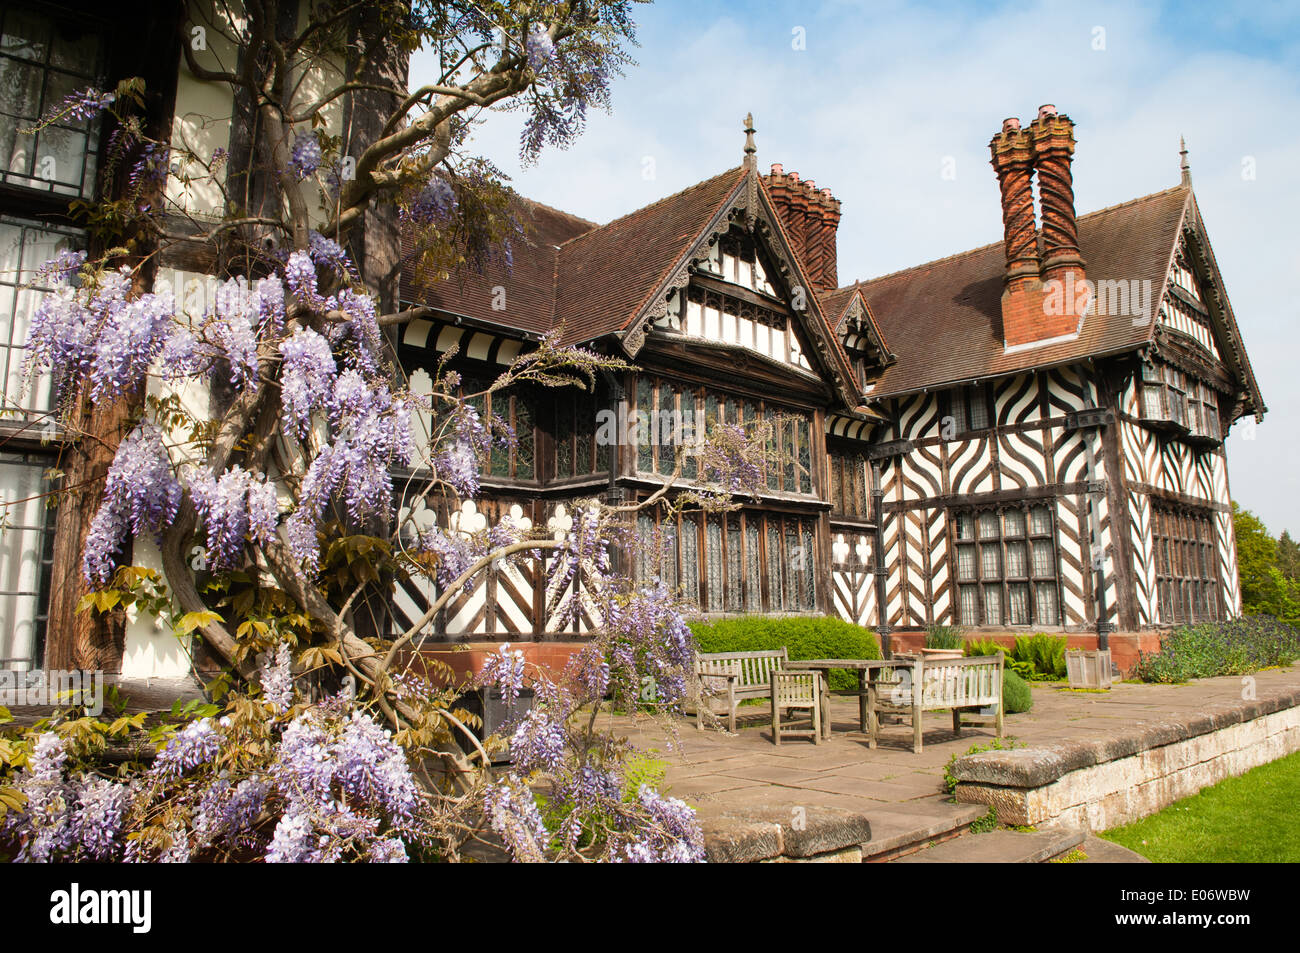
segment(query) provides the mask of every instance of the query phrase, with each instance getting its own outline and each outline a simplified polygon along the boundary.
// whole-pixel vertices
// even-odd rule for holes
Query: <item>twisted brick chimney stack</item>
[[[773,164],[769,175],[762,177],[795,254],[802,264],[815,293],[822,293],[838,288],[837,269],[837,230],[841,215],[841,204],[828,189],[818,189],[814,180],[802,181],[796,172],[785,173],[781,164]]]
[[[997,175],[1001,193],[1006,265],[1001,306],[1005,348],[1020,349],[1078,335],[1089,303],[1083,261],[1079,250],[1071,168],[1074,147],[1073,122],[1050,105],[1043,105],[1027,131],[1015,117],[1004,121],[1002,130],[990,140],[991,162]],[[1038,174],[1042,244],[1035,223],[1032,183],[1033,172]]]

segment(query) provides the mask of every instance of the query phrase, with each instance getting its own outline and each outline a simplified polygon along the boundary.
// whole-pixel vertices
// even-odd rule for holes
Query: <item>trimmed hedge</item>
[[[1004,713],[1011,714],[1031,711],[1033,700],[1030,685],[1012,670],[1004,668],[1003,675],[1003,699]]]
[[[1289,665],[1300,657],[1300,630],[1271,616],[1240,616],[1229,621],[1182,626],[1161,637],[1159,653],[1140,654],[1132,675],[1145,682],[1164,683],[1184,682],[1193,678],[1248,674],[1270,666]]]
[[[697,640],[699,652],[708,653],[770,650],[786,646],[791,660],[831,658],[862,659],[880,659],[881,655],[877,640],[870,630],[833,617],[784,617],[742,616],[712,621],[693,621],[689,625]],[[848,671],[831,671],[831,689],[850,690],[857,687],[856,673]]]

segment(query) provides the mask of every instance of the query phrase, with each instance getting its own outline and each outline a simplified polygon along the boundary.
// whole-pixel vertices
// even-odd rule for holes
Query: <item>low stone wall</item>
[[[1103,830],[1147,816],[1203,788],[1300,750],[1300,690],[1286,690],[1256,700],[1211,708],[1185,721],[1136,726],[1132,731],[1100,740],[974,754],[958,759],[953,766],[957,801],[992,805],[1000,822],[1019,825],[1058,826]]]
[[[793,824],[789,810],[774,808],[703,816],[707,860],[711,863],[800,862],[861,863],[864,856],[862,846],[871,841],[871,826],[866,816],[850,811],[820,807],[804,823]]]

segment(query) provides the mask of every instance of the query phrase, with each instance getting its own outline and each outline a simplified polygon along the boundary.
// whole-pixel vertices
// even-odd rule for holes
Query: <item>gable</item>
[[[689,284],[668,292],[665,311],[651,322],[652,333],[687,338],[739,349],[804,372],[821,376],[827,372],[810,349],[807,334],[795,311],[796,297],[785,287],[761,238],[735,222],[728,232],[711,240],[701,254],[693,259]]]
[[[1182,335],[1196,343],[1216,359],[1222,359],[1215,337],[1205,295],[1202,290],[1202,282],[1195,272],[1195,267],[1189,256],[1186,236],[1180,235],[1174,257],[1166,279],[1164,296],[1159,308],[1158,325]]]
[[[691,245],[620,335],[623,351],[634,359],[652,333],[681,342],[696,342],[715,348],[735,348],[738,353],[757,354],[801,374],[822,380],[845,407],[854,408],[860,403],[861,390],[845,352],[823,312],[805,272],[791,246],[756,168],[750,167],[729,199],[701,227]],[[717,327],[711,323],[707,292],[730,301],[730,311],[717,307]],[[691,306],[693,295],[700,306],[698,325]],[[762,311],[767,320],[755,320]],[[698,329],[698,338],[686,333]]]
[[[1155,344],[1175,340],[1184,345],[1190,343],[1224,369],[1237,384],[1240,398],[1230,410],[1229,419],[1234,420],[1246,414],[1262,416],[1266,409],[1202,219],[1195,198],[1191,197],[1189,207],[1172,254],[1170,268],[1162,295],[1160,312],[1153,329]]]

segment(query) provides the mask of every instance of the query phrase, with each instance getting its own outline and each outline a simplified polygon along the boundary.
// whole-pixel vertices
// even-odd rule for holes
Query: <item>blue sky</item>
[[[1177,184],[1179,139],[1186,136],[1197,197],[1270,414],[1252,435],[1239,422],[1228,439],[1233,497],[1260,515],[1272,531],[1300,534],[1300,375],[1295,347],[1300,340],[1300,186],[1300,5],[1284,3],[1077,4],[1053,3],[723,2],[674,0],[636,7],[641,47],[633,52],[639,63],[615,84],[613,113],[593,115],[584,137],[566,152],[550,151],[526,170],[517,162],[519,119],[511,114],[492,115],[476,137],[476,147],[512,176],[515,188],[530,197],[602,223],[740,163],[744,114],[754,113],[761,168],[775,161],[833,191],[844,204],[839,240],[839,279],[869,278],[1001,239],[997,183],[988,162],[988,141],[1009,115],[1029,121],[1041,103],[1053,103],[1076,122],[1079,142],[1074,169],[1077,206],[1081,214]]]

